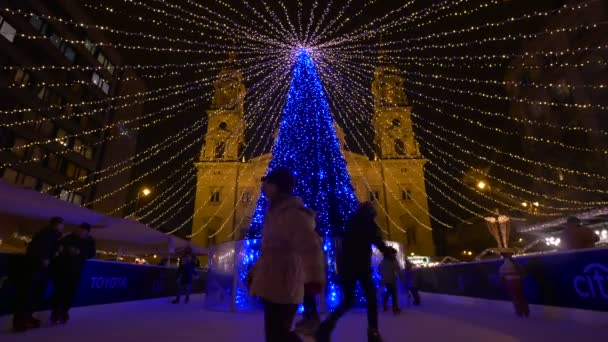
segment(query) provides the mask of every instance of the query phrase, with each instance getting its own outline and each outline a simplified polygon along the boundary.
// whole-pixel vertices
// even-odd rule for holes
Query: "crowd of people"
[[[367,306],[368,330],[368,342],[382,342],[378,326],[378,307],[372,267],[372,245],[380,250],[384,257],[379,269],[386,292],[383,303],[386,309],[391,296],[394,314],[400,313],[397,291],[397,279],[403,274],[396,256],[397,252],[383,241],[380,229],[375,220],[377,214],[371,202],[361,203],[349,221],[338,252],[337,267],[343,294],[342,301],[322,323],[316,307],[316,296],[322,292],[326,280],[322,239],[316,232],[315,212],[304,206],[303,201],[292,194],[296,181],[288,169],[278,167],[262,179],[262,190],[269,202],[265,218],[260,258],[249,274],[250,294],[261,298],[264,304],[265,333],[267,342],[280,342],[303,341],[296,332],[313,335],[317,342],[328,342],[338,321],[355,303],[355,291],[358,283],[363,290]],[[303,320],[295,324],[296,331],[291,329],[300,303],[304,304]],[[420,298],[416,290],[411,288],[414,304],[420,304]],[[406,276],[411,270],[412,264],[406,263]]]
[[[64,220],[59,217],[53,217],[49,222],[47,226],[34,235],[27,248],[25,256],[15,275],[16,288],[15,305],[13,320],[13,331],[20,332],[40,327],[42,322],[32,314],[42,301],[45,291],[51,280],[53,284],[53,290],[51,298],[51,323],[66,323],[69,319],[69,311],[71,307],[79,284],[82,271],[86,260],[95,256],[96,252],[95,243],[90,234],[91,226],[87,223],[83,223],[67,235],[64,235]]]

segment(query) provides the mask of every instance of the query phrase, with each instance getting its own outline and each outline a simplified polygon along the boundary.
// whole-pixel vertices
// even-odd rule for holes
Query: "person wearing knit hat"
[[[61,239],[60,244],[59,252],[52,264],[52,274],[54,283],[51,304],[52,308],[51,319],[51,323],[66,323],[69,319],[69,312],[79,285],[82,272],[86,260],[94,257],[96,253],[95,242],[90,233],[91,229],[91,225],[85,222],[80,225],[70,234]]]

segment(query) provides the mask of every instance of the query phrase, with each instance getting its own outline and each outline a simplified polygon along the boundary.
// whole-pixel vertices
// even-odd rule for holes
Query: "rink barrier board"
[[[176,280],[177,270],[173,268],[145,265],[139,265],[109,261],[91,260],[86,262],[75,301],[75,306],[87,306],[132,301],[165,297],[175,295],[177,287]],[[15,287],[13,279],[16,271],[20,266],[23,259],[21,255],[0,253],[0,316],[12,312]],[[201,271],[193,283],[192,293],[202,293],[205,289],[205,278],[206,273]],[[52,292],[52,282],[49,282],[40,310],[48,308],[49,299]]]
[[[525,294],[531,304],[535,305],[548,306],[608,312],[608,248],[597,248],[573,252],[564,252],[540,254],[517,257],[514,258],[525,270],[524,288]],[[416,271],[414,280],[416,285],[421,291],[429,293],[493,300],[510,301],[505,287],[499,280],[499,268],[503,262],[500,258],[495,260],[453,264],[420,269]]]

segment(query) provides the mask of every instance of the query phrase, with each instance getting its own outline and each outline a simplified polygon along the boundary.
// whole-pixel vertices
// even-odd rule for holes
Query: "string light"
[[[197,100],[207,97],[203,95],[199,98],[194,98],[181,103],[175,104],[164,108],[157,112],[149,113],[140,118],[136,118],[131,120],[125,120],[120,123],[112,124],[105,126],[105,130],[128,124],[135,123],[145,118],[151,117],[167,111],[171,111],[171,113],[163,117],[154,119],[153,121],[139,124],[132,127],[128,127],[129,131],[135,132],[155,125],[159,123],[172,118],[181,113],[200,105]],[[94,148],[107,142],[119,139],[123,137],[122,133],[114,135],[106,135],[104,138],[97,141],[90,146]],[[62,156],[73,151],[74,150],[65,144],[59,144],[61,150],[53,153],[49,153],[45,155],[47,158],[53,156]],[[26,158],[15,162],[4,163],[1,167],[9,167],[40,161],[34,157],[30,159]],[[194,104],[178,110],[178,108],[190,102],[195,102]]]
[[[334,87],[340,96],[333,96],[334,99],[344,98],[344,99],[348,98],[341,86],[339,80],[335,79],[326,64],[322,62],[320,62],[322,77],[328,77],[327,82],[335,85]],[[431,230],[433,229],[425,223],[420,221],[418,217],[411,212],[407,207],[403,205],[397,195],[392,191],[390,186],[384,180],[382,181],[386,188],[403,210],[415,221],[422,227]],[[338,115],[342,114],[342,120],[350,120],[348,114],[355,116],[359,113],[364,112],[364,108],[353,108],[354,103],[346,101],[343,107],[337,108]],[[427,208],[423,207],[416,199],[412,198],[412,202],[420,209],[432,219],[436,222],[448,228],[452,228],[450,224],[445,223],[430,213]],[[352,124],[352,127],[355,127],[354,132],[358,134],[368,147],[373,150],[373,149],[359,131],[356,124]],[[388,178],[396,179],[388,168],[383,168],[383,171],[387,173]],[[369,103],[367,96],[361,93],[360,99],[365,103]],[[362,145],[357,137],[354,138],[359,148],[363,150]],[[370,163],[372,169],[382,178],[381,172],[379,171]],[[425,191],[414,184],[412,184],[415,189],[425,193]],[[449,212],[452,217],[453,214],[439,204],[438,207],[445,211]],[[401,231],[406,232],[402,229],[401,229],[399,224],[393,223]],[[334,105],[338,105],[338,103],[334,101]],[[390,218],[387,212],[384,213]],[[367,183],[368,188],[372,188]]]
[[[352,110],[353,115],[357,115],[357,113],[361,113],[365,111],[364,109],[355,109],[357,110]],[[364,95],[360,95],[360,98],[364,100],[361,102],[369,102],[368,98]],[[340,89],[339,83],[332,79],[331,83],[334,84],[339,84],[336,88]],[[438,221],[443,224],[444,223],[438,220],[429,213],[429,216],[432,218],[436,221]],[[353,125],[353,127],[355,127],[354,131],[358,133],[358,129],[357,125]],[[397,201],[397,203],[400,203],[399,199],[393,194],[393,196]],[[410,213],[410,217],[411,216],[416,220],[417,218]],[[359,135],[364,139],[361,139],[365,141],[365,140],[361,134],[359,132]],[[338,113],[342,112],[342,110],[337,110]],[[388,188],[390,191],[390,187],[387,186],[387,190]],[[423,189],[419,189],[416,187],[419,190],[421,190],[425,192]],[[356,89],[360,89],[363,87],[359,87]],[[355,81],[351,80],[351,82],[357,82]],[[359,147],[361,148],[361,146],[359,143]],[[389,170],[389,176],[391,176]],[[452,216],[456,216],[453,213]],[[346,98],[348,97],[344,97],[342,98]],[[363,126],[361,127],[365,127],[367,126]],[[403,208],[406,209],[407,211],[407,208]],[[409,214],[409,209],[408,212]]]
[[[519,210],[521,208],[513,207],[512,205],[513,208]]]
[[[503,21],[485,23],[481,25],[473,26],[468,27],[456,30],[440,32],[414,38],[404,39],[401,43],[409,43],[454,35],[479,31],[488,28],[495,28],[512,24],[537,17],[543,17],[551,15],[558,15],[569,10],[573,12],[587,8],[591,4],[596,2],[599,0],[592,0],[581,4],[564,4],[562,8],[545,11],[534,11],[519,17],[511,17]],[[403,32],[403,29],[399,29],[398,32]],[[543,32],[551,32],[549,29]]]
[[[279,95],[285,93],[287,89],[287,86],[279,87],[284,83],[280,82],[275,82],[269,86],[269,90],[262,95],[274,101],[273,102],[269,109],[268,113],[274,113],[269,122],[275,122],[280,117],[276,114],[278,111],[279,105],[283,103],[284,95]],[[188,222],[192,221],[207,204],[211,200],[208,198],[202,204],[196,207],[193,213],[188,219],[184,221],[175,228],[165,233],[167,234],[172,234],[184,228]],[[279,79],[286,79],[289,75],[288,71],[283,68],[278,68],[267,78],[267,82],[271,82],[274,81],[273,76],[276,77],[280,74]],[[193,227],[192,232],[188,237],[193,237],[204,231],[210,222],[208,222],[200,227]],[[264,101],[257,101],[252,109],[251,113],[255,114],[258,107],[260,112],[264,111],[263,105]],[[235,207],[230,215],[227,217],[222,226],[216,233],[217,234],[222,231],[228,221],[234,214],[236,207]],[[260,90],[265,89],[263,81],[255,84],[252,88],[254,88],[259,85]],[[222,209],[226,202],[224,201],[217,208],[213,216],[216,214]],[[264,133],[267,134],[273,125],[268,125]],[[259,145],[262,139],[258,139],[256,144],[254,147],[254,151]],[[236,181],[230,190],[231,193],[236,188]],[[225,175],[221,181],[223,182],[227,179],[228,175]],[[243,150],[242,154],[238,157],[241,158],[244,156],[245,151]],[[246,116],[244,120],[248,120]],[[267,144],[271,142],[268,140]]]
[[[594,174],[582,171],[555,166],[550,164],[529,159],[513,153],[505,152],[495,147],[486,145],[479,142],[453,130],[442,127],[434,123],[422,116],[415,113],[411,113],[414,117],[418,118],[420,122],[425,122],[443,131],[451,134],[465,140],[470,143],[479,146],[497,153],[502,154],[521,161],[550,169],[595,179],[608,179],[608,178],[599,174]],[[437,112],[448,115],[455,118],[459,118],[471,124],[480,126],[488,129],[492,129],[510,135],[515,135],[520,136],[517,134],[510,134],[497,128],[490,128],[482,124],[458,115],[449,114],[440,109],[415,100],[412,102],[423,105],[428,108],[430,108]],[[540,177],[539,179],[558,186],[566,186],[566,185]]]

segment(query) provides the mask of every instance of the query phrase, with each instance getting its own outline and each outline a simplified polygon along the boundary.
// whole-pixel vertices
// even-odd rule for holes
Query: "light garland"
[[[336,85],[336,89],[339,96],[332,97],[335,99],[340,98],[348,98],[347,93],[341,89],[339,81],[333,77],[332,72],[327,72],[328,66],[321,62],[319,64],[322,68],[322,77],[327,77],[329,82]],[[416,216],[412,214],[410,210],[402,204],[396,194],[392,191],[390,186],[383,180],[382,182],[396,201],[407,214],[423,227],[432,231],[432,228],[421,222],[419,220]],[[337,113],[342,113],[342,120],[348,120],[346,113],[352,114],[354,116],[365,111],[361,108],[352,108],[355,104],[345,101],[344,106],[347,107],[338,108]],[[412,197],[412,202],[432,219],[445,227],[452,228],[452,226],[444,222],[433,215],[419,203],[414,199]],[[355,131],[362,139],[365,143],[366,140],[353,123],[352,127],[356,127]],[[368,103],[368,99],[365,95],[361,94],[361,98],[363,102]],[[355,137],[355,140],[359,148],[363,149],[359,139]],[[388,169],[384,169],[388,176],[396,179]],[[382,176],[370,162],[371,169],[374,169],[379,176]],[[411,184],[419,191],[424,190],[419,188],[415,184]],[[369,143],[365,144],[373,150]],[[442,210],[447,211],[446,209],[439,205]],[[399,225],[396,223],[396,227],[400,229]],[[338,102],[334,102],[335,106]],[[449,215],[453,215],[451,211]],[[388,213],[385,214],[389,217]],[[368,182],[367,185],[369,187]]]

